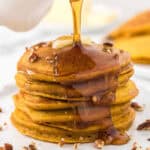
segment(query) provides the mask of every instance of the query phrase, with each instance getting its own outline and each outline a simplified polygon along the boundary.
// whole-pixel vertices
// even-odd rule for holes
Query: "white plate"
[[[31,138],[24,136],[17,131],[11,124],[10,120],[9,119],[10,114],[13,110],[14,109],[13,105],[12,96],[14,92],[15,91],[11,92],[12,85],[9,85],[3,89],[3,93],[0,97],[0,106],[2,107],[4,112],[0,114],[0,122],[1,126],[4,122],[8,122],[8,124],[0,134],[0,145],[2,145],[5,143],[10,143],[14,146],[14,150],[21,150],[22,147],[27,145],[31,143],[32,141],[36,142],[38,149],[39,150],[69,150],[73,149],[73,145],[66,145],[62,148],[55,144],[47,143],[35,140]],[[132,139],[128,144],[121,146],[107,146],[103,149],[106,150],[113,150],[111,149],[120,150],[130,150],[133,143],[136,141],[145,148],[149,146],[150,144],[147,140],[150,136],[150,131],[142,131],[140,132],[136,130],[137,124],[141,123],[147,119],[150,119],[150,102],[149,98],[150,88],[146,88],[149,86],[150,82],[145,81],[140,79],[134,78],[140,91],[140,92],[139,96],[135,99],[141,104],[146,106],[143,112],[137,113],[137,115],[136,119],[129,132],[130,135],[132,135]],[[82,144],[80,145],[79,146],[79,150],[93,150],[95,149],[93,145],[94,144]]]

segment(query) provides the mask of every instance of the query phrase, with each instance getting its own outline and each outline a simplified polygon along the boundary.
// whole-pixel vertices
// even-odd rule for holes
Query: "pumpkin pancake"
[[[119,48],[127,50],[131,55],[132,58],[134,62],[139,63],[150,63],[150,24],[150,10],[147,10],[137,15],[125,23],[108,35],[108,38],[111,38],[114,42],[116,47]]]
[[[93,122],[93,124],[88,126],[84,126],[84,129],[81,125],[80,128],[75,128],[71,122],[65,123],[46,123],[42,122],[44,123],[35,122],[36,123],[38,124],[47,126],[52,127],[60,128],[64,130],[70,131],[76,133],[83,132],[88,133],[86,132],[91,132],[99,130],[104,130],[113,124],[112,123],[110,120],[111,119],[106,118],[102,119],[104,120],[98,121],[94,124]],[[127,109],[129,110],[124,113],[120,115],[116,116],[115,116],[112,118],[113,120],[114,125],[116,126],[120,122],[121,118],[124,118],[125,117],[124,121],[125,122],[126,120],[127,122],[129,118],[125,116],[129,116],[128,115],[130,116],[131,113],[133,113],[133,109],[130,107]],[[18,111],[18,113],[22,112],[22,113],[24,112],[18,109],[15,111]],[[34,122],[31,118],[25,113],[30,119]],[[125,129],[125,127],[124,129],[122,124],[122,130]],[[120,129],[121,131],[121,128]]]
[[[76,121],[80,121],[81,118],[80,113],[84,119],[81,119],[88,122],[91,121],[95,121],[109,116],[110,115],[108,110],[109,108],[105,106],[101,107],[96,106],[90,107],[88,104],[86,107],[82,107],[78,109],[79,114],[75,114],[73,110],[74,109],[69,109],[50,111],[40,111],[34,110],[28,107],[19,99],[15,99],[15,104],[16,108],[20,109],[21,110],[27,114],[28,114],[29,117],[32,118],[33,121],[38,122],[70,122],[76,120]],[[112,107],[111,108],[111,115],[114,116],[118,114],[121,114],[126,112],[128,107],[130,106],[130,103],[124,103],[126,104],[115,105]],[[81,106],[83,105],[81,102]],[[85,112],[86,110],[86,114]],[[96,112],[98,113],[95,113]]]
[[[16,80],[17,84],[21,90],[27,93],[34,95],[42,96],[50,98],[60,99],[65,100],[83,100],[81,99],[89,100],[88,96],[89,97],[94,94],[102,90],[106,90],[114,86],[113,80],[111,84],[110,82],[110,87],[108,86],[104,87],[105,77],[101,77],[97,79],[88,81],[88,82],[81,83],[70,85],[62,85],[58,83],[46,82],[32,81],[28,80],[28,78],[22,74],[17,74],[16,76]],[[133,74],[133,71],[128,72],[128,73],[120,75],[119,79],[120,85],[122,85],[126,83]],[[111,75],[107,77],[110,78],[111,76]]]
[[[150,43],[149,45],[150,39],[150,34],[145,34],[147,35],[141,35],[132,37],[122,38],[117,39],[114,41],[116,46],[116,47],[121,48],[127,49],[130,53],[134,62],[141,63],[150,63]]]
[[[109,118],[105,117],[107,118],[104,118],[100,120],[93,122],[89,122],[83,125],[82,123],[82,125],[78,124],[78,128],[75,127],[72,122],[54,123],[39,123],[39,124],[48,126],[53,127],[62,128],[62,129],[74,132],[88,132],[101,130],[105,130],[111,126],[112,126],[112,122]],[[126,115],[127,116],[132,112],[131,107],[127,107],[125,112],[121,114],[121,113],[117,115],[112,115],[113,124],[116,126],[116,125],[120,123],[119,122],[120,119],[125,117],[125,119],[127,119]],[[88,123],[88,127],[87,125]],[[123,131],[123,128],[122,129]]]
[[[126,37],[139,35],[143,34],[147,34],[145,33],[149,34],[150,32],[150,19],[149,21],[150,14],[150,10],[147,10],[138,14],[122,25],[117,29],[114,31],[109,35],[111,39],[112,38],[116,38],[124,36],[125,37],[126,35]]]
[[[17,98],[17,97],[22,101],[29,107],[36,110],[51,110],[60,109],[71,108],[73,106],[79,106],[82,104],[79,102],[75,102],[67,103],[64,101],[57,100],[57,102],[55,99],[51,99],[39,96],[35,96],[25,93],[21,92],[21,93],[16,95],[15,97]],[[114,101],[114,105],[124,103],[130,102],[138,93],[138,91],[135,85],[132,81],[129,81],[126,85],[117,89],[116,96],[116,100]]]
[[[30,78],[44,81],[59,82],[59,83],[78,82],[88,80],[110,72],[114,72],[120,69],[120,65],[123,67],[130,63],[130,58],[129,54],[125,52],[121,53],[116,49],[115,49],[110,53],[105,52],[103,46],[98,44],[92,43],[88,45],[83,45],[78,48],[70,46],[66,46],[63,48],[56,49],[52,47],[52,42],[49,44],[46,43],[39,46],[38,47],[34,52],[34,56],[37,56],[38,61],[33,62],[35,63],[30,63],[29,59],[31,55],[32,56],[33,56],[33,52],[28,50],[23,55],[18,63],[18,71],[27,74]],[[119,63],[117,66],[115,57],[116,56],[119,55],[118,62]],[[56,68],[54,64],[57,60],[57,70]]]
[[[52,142],[57,143],[61,141],[61,137],[65,139],[65,143],[83,143],[96,141],[94,140],[98,138],[98,132],[88,132],[86,133],[82,131],[78,132],[74,132],[76,133],[70,131],[70,132],[65,130],[53,127],[46,126],[44,125],[40,125],[33,122],[32,121],[27,115],[19,110],[15,110],[11,117],[12,122],[17,129],[24,134],[32,137],[37,139]],[[126,114],[126,118],[121,117],[116,126],[119,130],[126,130],[131,124],[134,119],[135,115],[134,111],[132,108],[130,112],[127,116]],[[112,144],[122,144],[115,141],[113,141]],[[126,140],[124,142],[125,144],[128,140],[128,138],[127,137]],[[82,139],[79,137],[83,137]],[[127,118],[129,119],[126,119]]]

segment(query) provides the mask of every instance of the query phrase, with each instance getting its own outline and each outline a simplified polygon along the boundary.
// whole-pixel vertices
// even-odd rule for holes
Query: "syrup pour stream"
[[[74,25],[73,41],[75,43],[79,43],[81,40],[81,35],[80,37],[81,31],[81,14],[82,8],[83,0],[70,0],[70,5],[71,3],[73,17]]]

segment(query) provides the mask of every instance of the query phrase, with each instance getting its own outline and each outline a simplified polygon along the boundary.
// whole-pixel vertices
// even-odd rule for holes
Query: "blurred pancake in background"
[[[137,63],[150,63],[150,10],[147,10],[137,15],[130,20],[128,21],[108,35],[108,37],[114,41],[116,47],[122,49],[126,50],[131,54],[132,58],[133,61]]]

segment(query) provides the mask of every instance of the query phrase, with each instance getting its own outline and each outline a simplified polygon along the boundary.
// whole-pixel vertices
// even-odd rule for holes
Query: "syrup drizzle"
[[[74,26],[73,41],[75,43],[79,43],[81,40],[81,34],[80,36],[81,32],[81,14],[82,8],[83,0],[70,0],[70,2],[72,10],[73,18]]]
[[[102,137],[106,136],[105,142],[105,144],[109,135],[110,137],[111,135],[112,139],[109,143],[110,144],[114,141],[112,140],[118,139],[116,138],[122,139],[122,136],[124,140],[128,140],[128,137],[124,134],[125,135],[121,135],[115,127],[112,119],[111,110],[111,106],[113,101],[115,101],[116,97],[116,92],[118,85],[116,84],[116,85],[111,93],[111,95],[107,97],[104,93],[105,92],[99,93],[96,96],[98,102],[97,104],[101,110],[102,108],[101,104],[100,106],[103,97],[105,97],[102,103],[109,104],[111,105],[105,108],[109,113],[109,120],[111,123],[111,127],[109,127],[106,131],[102,132],[98,132],[98,138],[102,138]],[[78,48],[76,49],[81,49],[81,46],[83,49],[81,42],[81,15],[83,0],[70,0],[70,2],[72,9],[73,18],[74,26],[73,41],[74,47]],[[86,111],[88,106],[90,105],[85,105],[81,103],[82,107],[82,109],[78,108],[80,107],[73,106],[73,110],[76,115],[80,116],[80,121],[76,122],[75,120],[74,123],[73,122],[75,128],[82,128],[83,125],[83,128],[89,125],[87,121],[84,119],[88,116],[86,115],[91,115],[89,114],[91,113]],[[117,78],[115,74],[111,76],[115,79],[116,83],[118,84],[119,72],[118,70],[117,76]],[[120,65],[119,58],[118,56],[116,59],[116,64],[119,65]],[[106,83],[105,83],[107,87],[110,83],[110,81],[105,80]],[[95,106],[92,107],[95,108]],[[122,142],[124,142],[123,140]]]

